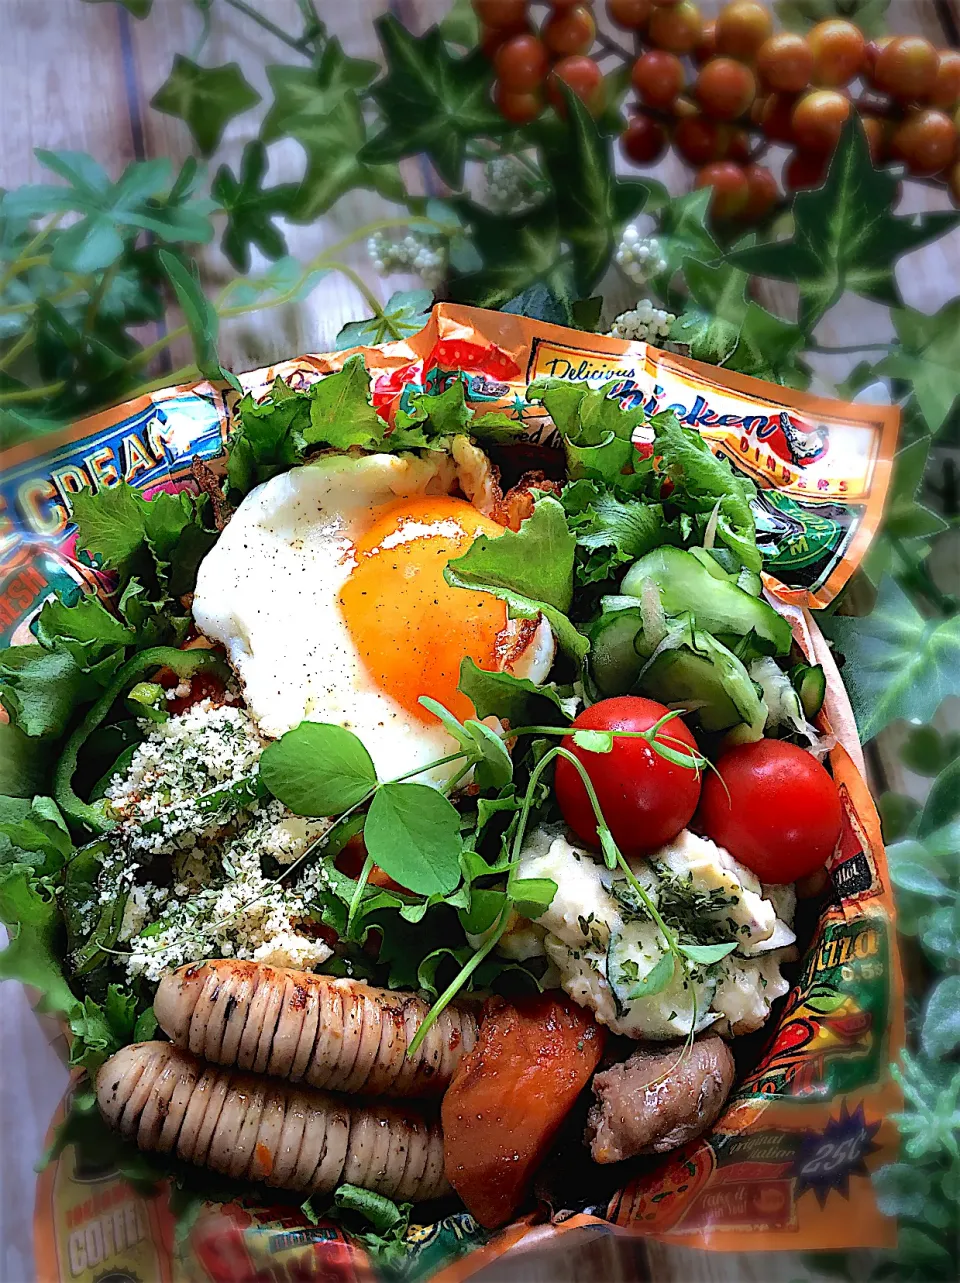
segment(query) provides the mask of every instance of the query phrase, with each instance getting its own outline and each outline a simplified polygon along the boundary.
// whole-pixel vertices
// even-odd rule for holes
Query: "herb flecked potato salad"
[[[418,393],[389,428],[372,406],[361,357],[303,391],[278,382],[262,401],[242,400],[222,491],[211,473],[199,494],[141,496],[127,486],[75,497],[78,547],[117,579],[113,597],[48,601],[35,622],[36,645],[5,652],[3,706],[23,732],[64,737],[42,797],[3,801],[5,857],[21,861],[4,886],[3,915],[20,926],[10,947],[51,1008],[69,1013],[73,1062],[89,1075],[59,1142],[105,1143],[104,1120],[130,1169],[131,1141],[147,1152],[136,1167],[219,1196],[211,1171],[311,1198],[460,1199],[483,1226],[504,1224],[527,1197],[535,1171],[578,1098],[589,1100],[580,1160],[606,1165],[687,1143],[716,1119],[735,1078],[730,1041],[761,1028],[788,985],[781,968],[794,959],[796,894],[809,894],[840,835],[840,804],[813,721],[824,695],[824,673],[804,663],[785,620],[763,597],[749,483],[668,412],[648,420],[601,388],[540,382],[527,390],[558,427],[565,453],[543,452],[535,473],[516,418],[470,411],[458,375],[440,393]]]

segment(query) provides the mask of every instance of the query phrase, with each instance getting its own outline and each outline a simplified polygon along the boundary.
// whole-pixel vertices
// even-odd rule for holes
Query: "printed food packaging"
[[[812,612],[830,603],[858,566],[880,522],[897,435],[897,410],[817,398],[651,348],[509,315],[439,304],[419,335],[377,347],[299,357],[240,377],[244,390],[263,395],[276,376],[301,387],[338,368],[357,350],[365,357],[376,407],[388,420],[414,391],[440,389],[460,372],[473,407],[521,412],[532,443],[555,444],[555,432],[543,409],[524,403],[525,386],[543,377],[602,384],[614,379],[623,405],[672,411],[758,486],[756,516],[768,590],[811,662],[823,664],[829,681],[820,727],[837,739],[829,758],[843,801],[844,822],[820,916],[794,986],[756,1042],[756,1051],[712,1131],[682,1149],[648,1162],[612,1195],[585,1155],[579,1193],[572,1206],[543,1206],[502,1231],[484,1231],[462,1210],[434,1224],[410,1224],[403,1274],[455,1283],[512,1247],[547,1244],[576,1227],[644,1235],[661,1242],[713,1250],[840,1249],[892,1245],[895,1227],[876,1209],[869,1174],[897,1153],[897,1133],[889,1117],[900,1101],[887,1069],[903,1043],[903,1000],[892,899],[876,810],[868,790],[849,700]],[[193,486],[192,459],[214,462],[223,454],[237,393],[205,382],[160,390],[0,454],[0,634],[5,644],[30,642],[29,622],[54,589],[101,588],[95,572],[77,557],[70,517],[72,495],[127,480],[147,493]],[[301,1214],[256,1203],[207,1204],[185,1238],[177,1238],[164,1191],[142,1197],[111,1171],[83,1169],[70,1148],[39,1177],[35,1219],[37,1272],[43,1283],[147,1280],[352,1279],[377,1275],[363,1249],[334,1222],[314,1224]]]

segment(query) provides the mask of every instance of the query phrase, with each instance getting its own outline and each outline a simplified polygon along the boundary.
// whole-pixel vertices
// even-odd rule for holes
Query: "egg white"
[[[352,730],[363,741],[381,778],[391,778],[456,750],[456,744],[440,725],[421,722],[374,684],[364,666],[338,604],[339,593],[356,564],[355,542],[376,519],[380,508],[407,497],[453,493],[459,482],[457,462],[447,453],[433,452],[422,458],[412,455],[327,456],[266,481],[247,495],[200,566],[193,605],[195,623],[206,636],[222,644],[243,687],[246,703],[265,737],[278,737],[304,720],[331,722]],[[544,620],[521,657],[511,662],[511,672],[543,683],[552,662],[555,642]],[[456,762],[417,777],[423,782],[441,786],[459,768]]]

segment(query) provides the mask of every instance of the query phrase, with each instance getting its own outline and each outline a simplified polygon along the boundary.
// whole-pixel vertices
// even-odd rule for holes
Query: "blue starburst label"
[[[823,1133],[804,1135],[799,1152],[793,1166],[793,1174],[797,1177],[796,1195],[797,1199],[808,1190],[813,1190],[822,1208],[831,1190],[849,1197],[849,1182],[852,1175],[869,1175],[865,1158],[880,1147],[872,1142],[881,1124],[867,1124],[861,1103],[853,1113],[849,1113],[842,1102],[839,1117],[828,1119]]]

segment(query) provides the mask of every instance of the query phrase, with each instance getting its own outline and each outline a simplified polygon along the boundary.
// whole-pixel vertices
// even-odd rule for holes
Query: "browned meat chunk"
[[[640,1047],[628,1060],[594,1076],[593,1085],[596,1101],[589,1111],[585,1137],[596,1163],[615,1163],[644,1152],[665,1152],[686,1144],[707,1129],[719,1115],[734,1082],[734,1061],[725,1043],[713,1034],[695,1040],[683,1056],[677,1047],[655,1051]]]

